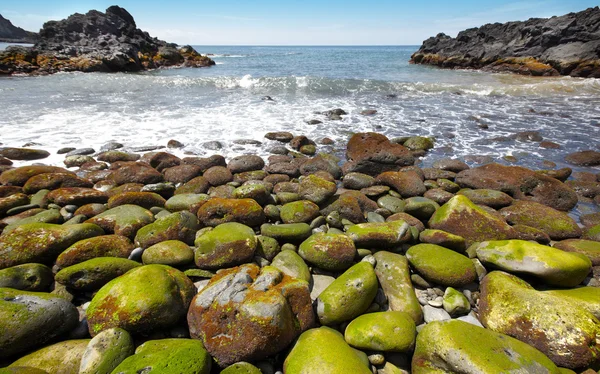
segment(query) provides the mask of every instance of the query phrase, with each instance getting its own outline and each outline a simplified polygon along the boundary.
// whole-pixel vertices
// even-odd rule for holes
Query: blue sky
[[[62,19],[75,12],[84,13],[91,9],[104,11],[108,6],[117,4],[127,9],[136,19],[138,27],[161,39],[182,44],[213,45],[417,45],[427,38],[441,32],[454,36],[458,31],[488,23],[527,19],[533,17],[548,17],[581,10],[598,5],[598,1],[578,0],[521,1],[485,0],[451,1],[443,0],[413,1],[395,0],[376,0],[369,2],[362,0],[327,1],[307,0],[274,0],[240,1],[228,0],[205,1],[123,0],[119,1],[85,0],[69,1],[41,0],[1,0],[0,13],[15,24],[28,30],[37,31],[46,20]]]

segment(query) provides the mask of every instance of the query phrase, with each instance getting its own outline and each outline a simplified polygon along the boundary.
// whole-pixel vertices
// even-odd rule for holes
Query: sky
[[[422,41],[441,32],[454,36],[461,30],[489,23],[522,20],[534,17],[547,17],[579,11],[598,5],[598,0],[550,0],[546,1],[484,0],[451,1],[445,0],[406,1],[402,0],[329,0],[218,0],[214,1],[114,0],[0,0],[0,13],[15,25],[30,31],[38,31],[46,21],[63,19],[75,12],[84,13],[91,9],[103,11],[111,5],[118,5],[128,10],[134,17],[139,28],[160,39],[181,44],[208,45],[420,45]]]

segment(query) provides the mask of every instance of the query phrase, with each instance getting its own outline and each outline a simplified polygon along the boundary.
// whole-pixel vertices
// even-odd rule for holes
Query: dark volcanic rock
[[[26,31],[19,27],[14,26],[11,22],[0,15],[0,42],[29,43],[34,43],[37,38],[37,34],[32,32]]]
[[[108,72],[121,71],[137,71],[168,66],[179,66],[198,67],[214,65],[214,61],[206,56],[202,56],[189,46],[178,49],[176,45],[150,37],[148,33],[138,29],[132,16],[123,7],[111,6],[104,13],[92,10],[85,14],[76,13],[64,20],[46,22],[40,32],[38,41],[32,48],[18,47],[10,47],[0,53],[0,74],[26,73],[35,74],[54,73],[60,71],[81,71],[85,72],[98,71]]]
[[[412,63],[435,65],[447,68],[482,68],[493,71],[505,71],[536,76],[567,75],[579,77],[600,77],[600,8],[595,7],[576,13],[570,13],[563,16],[546,19],[533,18],[526,21],[488,24],[481,27],[468,29],[460,32],[455,39],[441,33],[424,41],[422,47],[410,57]]]

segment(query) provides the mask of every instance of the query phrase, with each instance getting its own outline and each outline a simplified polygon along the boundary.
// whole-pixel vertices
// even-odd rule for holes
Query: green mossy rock
[[[284,243],[287,242],[297,243],[301,242],[306,239],[311,235],[311,229],[309,225],[305,223],[295,223],[293,224],[281,224],[277,225],[271,224],[263,224],[261,227],[261,235],[270,237]]]
[[[265,222],[265,215],[262,208],[257,202],[252,199],[233,199],[213,197],[201,206],[197,212],[197,216],[199,220],[203,225],[208,226],[215,227],[222,223],[235,222],[243,224],[252,227],[259,226]]]
[[[283,223],[309,223],[315,218],[319,215],[319,206],[311,201],[305,200],[301,200],[288,203],[282,206],[280,210],[280,216]]]
[[[460,287],[464,286],[477,280],[477,275],[475,267],[473,263],[469,258],[449,249],[433,244],[419,244],[411,247],[405,254],[412,267],[426,280],[443,286]]]
[[[434,143],[432,139],[430,138],[418,136],[414,136],[409,138],[405,141],[403,145],[413,151],[420,150],[428,150],[434,148]]]
[[[322,233],[318,233],[312,235],[299,246],[298,254],[306,261],[322,269],[333,271],[338,271],[348,269],[354,262],[357,252],[353,241],[347,236],[342,234]]]
[[[130,334],[126,331],[120,328],[112,328],[103,331],[94,337],[88,344],[82,356],[79,370],[79,374],[87,374],[110,373],[125,359],[134,354],[135,348],[133,340]]]
[[[317,313],[319,320],[322,325],[332,325],[351,320],[365,312],[369,307],[373,301],[376,295],[378,287],[377,277],[373,269],[372,265],[366,262],[360,262],[350,268],[341,275],[320,294],[317,300]]]
[[[377,199],[377,205],[381,208],[386,209],[393,213],[404,212],[405,205],[406,205],[405,201],[397,197],[389,195],[385,195]]]
[[[553,247],[564,251],[571,252],[579,253],[589,258],[593,266],[600,266],[600,242],[596,241],[580,239],[569,239],[567,240],[561,241],[553,244]]]
[[[354,242],[356,247],[361,248],[387,248],[397,246],[412,239],[412,236],[409,229],[409,224],[402,220],[381,223],[364,223],[350,226],[346,233]]]
[[[13,186],[24,186],[27,181],[31,177],[39,174],[50,173],[70,173],[74,175],[75,174],[63,168],[59,167],[39,165],[31,165],[29,166],[24,166],[4,171],[0,176],[0,185]]]
[[[427,220],[434,214],[436,210],[440,208],[439,204],[432,200],[424,197],[416,196],[418,197],[412,197],[405,200],[406,204],[404,210],[404,212],[413,216],[423,221]]]
[[[33,223],[19,226],[10,232],[0,236],[0,252],[2,255],[0,258],[0,269],[8,268],[13,266],[32,262],[37,263],[49,264],[53,262],[60,253],[73,244],[80,240],[96,236],[103,235],[104,231],[96,225],[87,223],[83,224],[65,225],[61,225],[42,223]]]
[[[600,343],[597,339],[600,333],[600,321],[592,314],[571,301],[545,292],[536,291],[528,284],[517,277],[500,271],[495,271],[488,274],[481,283],[481,293],[479,301],[479,315],[481,323],[488,329],[514,337],[538,349],[549,357],[556,365],[571,369],[584,368],[597,361],[600,356]]]
[[[113,279],[126,273],[130,270],[142,265],[137,262],[123,258],[111,257],[97,257],[62,269],[55,276],[56,282],[79,291],[92,291],[97,290]]]
[[[86,312],[90,334],[94,336],[104,330],[114,327],[120,327],[131,333],[141,332],[146,333],[162,328],[167,328],[178,322],[186,313],[192,298],[196,292],[194,285],[189,278],[179,271],[166,265],[153,264],[139,267],[132,270],[122,276],[112,280],[100,289],[93,298]]]
[[[559,297],[572,303],[577,306],[587,310],[600,320],[600,287],[581,287],[579,288],[544,291],[544,293]]]
[[[230,222],[219,225],[213,229],[205,232],[194,241],[197,248],[195,254],[195,262],[198,267],[202,269],[215,269],[226,268],[242,264],[250,261],[254,256],[257,245],[257,240],[251,227],[235,222]]]
[[[295,252],[291,250],[284,250],[276,255],[271,264],[271,265],[279,270],[283,273],[291,277],[303,280],[310,284],[311,280],[311,276],[310,271],[308,267],[302,258]]]
[[[187,194],[177,194],[167,200],[164,206],[167,210],[171,212],[186,211],[190,211],[193,205],[206,201],[210,199],[209,195],[203,194],[185,193]]]
[[[560,240],[572,238],[578,238],[582,235],[582,231],[574,220],[570,216],[565,213],[539,203],[531,201],[517,200],[512,205],[502,209],[499,212],[510,225],[524,225],[536,228],[546,233],[553,240]]]
[[[490,207],[494,209],[499,209],[510,205],[514,201],[511,196],[503,192],[491,189],[461,189],[456,194],[465,196],[475,204],[485,205]]]
[[[486,240],[498,240],[511,239],[516,237],[516,232],[504,221],[490,214],[470,201],[466,196],[456,195],[433,214],[428,223],[428,228],[442,230],[465,238],[467,246],[475,242],[480,242]]]
[[[59,224],[63,223],[64,218],[60,213],[60,209],[49,209],[40,212],[32,216],[17,220],[17,221],[6,226],[2,232],[5,234],[13,230],[21,225],[33,223],[46,223]]]
[[[559,370],[553,362],[540,351],[514,338],[458,320],[429,322],[419,333],[416,342],[416,347],[412,362],[412,373],[416,374],[445,373],[484,373],[488,374],[515,373],[537,373],[560,374]]]
[[[26,263],[28,264],[19,265],[1,270],[0,271],[0,287],[5,288],[11,288],[26,291],[40,292],[48,290],[52,284],[54,280],[53,274],[51,269],[45,265],[33,263]]]
[[[34,348],[68,332],[76,326],[79,320],[79,315],[77,309],[70,302],[55,295],[47,293],[22,291],[9,288],[0,288],[0,346],[0,358],[5,358]]]
[[[387,299],[388,299],[389,309],[393,311],[399,311],[408,313],[413,319],[416,324],[421,324],[423,321],[423,313],[421,307],[417,298],[410,278],[411,274],[406,257],[401,255],[385,251],[379,251],[373,255],[377,262],[375,269],[375,273]]]
[[[150,264],[162,264],[177,267],[186,265],[194,262],[194,252],[190,246],[183,242],[178,240],[168,240],[156,244],[146,249],[142,255],[142,261],[145,265]]]
[[[95,224],[103,228],[107,233],[111,233],[128,237],[129,239],[133,239],[139,229],[155,221],[153,213],[146,209],[135,205],[120,205],[122,206],[110,209],[87,220],[86,222]]]
[[[30,204],[30,198],[26,194],[20,193],[16,193],[7,197],[0,198],[0,217],[4,217],[8,211],[14,208]]]
[[[419,241],[423,243],[432,244],[438,245],[455,251],[461,253],[466,253],[466,243],[464,238],[460,236],[456,235],[440,230],[430,229],[426,229],[419,234]]]
[[[451,287],[447,287],[444,294],[443,299],[443,307],[446,312],[453,316],[463,315],[469,313],[471,308],[470,304],[468,300],[463,293]]]
[[[296,342],[284,362],[283,369],[286,374],[310,374],[314,373],[345,374],[351,373],[356,374],[371,374],[370,366],[367,358],[365,354],[359,351],[353,349],[345,342],[343,337],[339,332],[327,327],[321,327],[305,331]]]
[[[389,352],[411,352],[415,344],[416,332],[416,326],[414,321],[408,313],[389,311],[362,315],[353,320],[346,328],[344,336],[346,341],[349,345],[362,350],[367,350]]]
[[[109,209],[119,206],[128,204],[133,205],[137,205],[147,209],[154,207],[164,207],[166,200],[162,196],[158,194],[153,192],[133,191],[128,191],[112,195],[109,199],[107,205]]]
[[[249,184],[243,185],[235,189],[233,193],[232,197],[238,199],[252,199],[260,205],[266,205],[270,197],[270,193],[265,186],[261,184],[256,183],[254,184]]]
[[[257,238],[258,242],[257,243],[257,249],[256,254],[270,261],[272,261],[276,255],[280,252],[281,248],[277,240],[268,236],[258,235]]]
[[[78,374],[80,365],[81,358],[90,340],[91,339],[82,339],[78,340],[69,340],[61,342],[45,347],[27,355],[14,362],[9,366],[26,366],[43,370],[49,373],[72,374]]]
[[[204,194],[210,189],[210,183],[203,176],[199,176],[192,179],[176,189],[175,191],[175,195],[184,194]]]
[[[336,183],[330,182],[315,175],[310,175],[305,177],[301,178],[298,189],[298,193],[302,199],[311,201],[316,204],[319,205],[323,203],[328,199],[334,195],[337,190]]]
[[[168,215],[158,219],[152,223],[139,229],[135,237],[135,244],[143,248],[147,248],[157,243],[169,240],[179,240],[190,245],[194,244],[195,234],[201,227],[199,222],[195,215],[187,211],[180,211]]]
[[[600,242],[600,224],[598,224],[587,229],[584,233],[582,237],[584,239]]]
[[[12,367],[9,367],[0,369],[0,373],[3,374],[47,374],[49,373],[45,371],[37,368],[22,366],[16,366]]]
[[[261,370],[255,366],[249,363],[245,362],[239,362],[229,366],[220,372],[220,374],[262,374]]]
[[[148,341],[141,345],[137,348],[134,355],[127,358],[112,371],[112,374],[166,373],[191,374],[209,374],[211,370],[211,358],[200,341],[191,339],[164,339]]]
[[[60,254],[56,261],[56,265],[60,268],[64,268],[92,259],[99,257],[111,257],[128,258],[134,248],[133,244],[127,237],[119,235],[103,235],[92,238],[81,240],[72,245]]]
[[[522,240],[505,240],[503,241],[489,241],[476,244],[469,248],[469,253],[476,253],[478,259],[485,265],[490,265],[498,269],[510,272],[532,275],[550,285],[562,287],[573,287],[579,285],[589,274],[592,265],[590,260],[581,254],[568,252],[536,243]]]

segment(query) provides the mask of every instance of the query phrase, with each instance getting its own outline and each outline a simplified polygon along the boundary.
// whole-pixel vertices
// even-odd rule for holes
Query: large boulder
[[[127,237],[119,235],[102,235],[78,241],[63,251],[56,260],[56,265],[60,268],[71,266],[85,261],[99,257],[111,257],[128,258],[134,248],[133,244]]]
[[[347,327],[345,331],[345,339],[348,344],[358,349],[389,352],[411,352],[414,346],[416,335],[416,328],[414,320],[408,313],[402,312],[386,311],[388,312],[370,313],[358,317],[351,322]]]
[[[179,211],[162,217],[138,230],[135,237],[135,244],[143,248],[147,248],[158,243],[169,240],[179,240],[190,245],[194,243],[195,235],[199,228],[201,227],[196,216],[188,211]]]
[[[299,247],[298,253],[307,262],[325,270],[334,271],[344,270],[350,267],[353,263],[357,253],[354,243],[348,236],[342,234],[326,233],[316,233],[303,242]]]
[[[214,269],[227,268],[249,262],[254,256],[255,251],[257,247],[257,240],[253,230],[248,226],[235,222],[228,222],[217,226],[213,229],[205,231],[195,239],[195,245],[197,248],[195,252],[195,262],[198,267],[202,269]]]
[[[236,362],[260,360],[283,350],[297,337],[315,323],[307,282],[289,277],[272,267],[260,268],[253,263],[238,267],[222,271],[212,278],[206,287],[195,296],[189,309],[187,317],[192,338],[200,339],[208,351],[220,366],[225,367]]]
[[[11,364],[10,367],[26,367],[38,369],[50,373],[78,374],[82,356],[90,340],[88,339],[80,339],[76,340],[68,340],[56,343],[40,349],[21,358]]]
[[[87,220],[86,222],[98,225],[108,233],[112,233],[123,236],[133,240],[135,237],[138,230],[154,221],[154,216],[152,212],[136,205],[122,205],[117,207],[107,210]]]
[[[411,152],[405,146],[390,142],[388,138],[383,135],[375,133],[359,133],[352,136],[347,146],[346,156],[348,161],[343,165],[342,169],[345,175],[351,172],[357,172],[375,176],[383,172],[390,171],[397,171],[402,167],[414,164],[414,158]]]
[[[198,218],[201,223],[206,226],[210,226],[214,227],[220,224],[230,222],[237,222],[252,227],[260,226],[265,220],[265,216],[262,208],[257,202],[252,199],[229,199],[216,197],[209,200],[201,206],[197,213]]]
[[[110,373],[126,358],[134,354],[135,349],[133,340],[130,334],[126,331],[120,328],[112,328],[103,331],[94,337],[88,344],[82,356],[79,370],[79,374]]]
[[[442,286],[461,287],[473,282],[477,279],[477,275],[475,267],[472,261],[464,255],[443,247],[433,244],[426,244],[422,243],[411,247],[406,253],[406,257],[413,268],[428,281]]]

